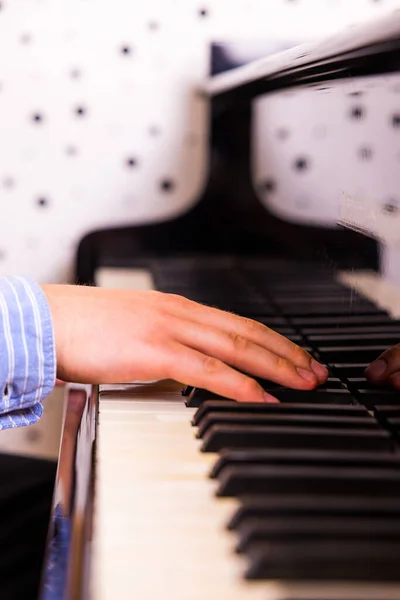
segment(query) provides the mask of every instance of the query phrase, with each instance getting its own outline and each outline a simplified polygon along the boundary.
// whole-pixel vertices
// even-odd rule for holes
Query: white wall
[[[0,274],[28,273],[43,281],[63,281],[68,278],[79,238],[95,228],[149,222],[178,214],[195,203],[206,180],[207,166],[207,103],[198,94],[198,86],[208,72],[209,42],[215,40],[265,40],[289,43],[320,37],[399,7],[398,0],[152,0],[0,0]],[[283,152],[272,173],[262,171],[262,177],[277,177],[286,157]],[[309,147],[319,153],[322,143],[329,144],[329,130],[324,142],[315,139]],[[307,132],[300,132],[299,152],[308,143]],[[350,126],[345,109],[337,115],[344,127]],[[289,101],[287,115],[281,117],[282,127],[291,126]],[[318,101],[323,111],[325,102],[323,94]]]

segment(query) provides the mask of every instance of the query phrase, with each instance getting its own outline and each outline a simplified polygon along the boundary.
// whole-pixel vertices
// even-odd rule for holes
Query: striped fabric
[[[0,429],[28,425],[37,421],[42,413],[42,401],[52,390],[55,384],[56,366],[54,335],[49,306],[40,286],[29,277],[8,277],[0,279]]]

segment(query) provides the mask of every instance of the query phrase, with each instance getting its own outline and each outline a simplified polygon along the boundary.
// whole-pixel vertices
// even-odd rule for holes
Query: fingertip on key
[[[301,378],[310,383],[317,384],[316,377],[316,375],[310,371],[306,369],[297,366],[296,370],[298,374],[299,374]]]
[[[316,360],[312,359],[311,362],[311,368],[313,372],[320,381],[326,381],[329,375],[328,369],[323,365],[317,362]]]
[[[398,371],[390,376],[389,382],[396,390],[400,390],[400,371]]]
[[[387,369],[388,365],[385,359],[379,359],[374,362],[365,370],[365,374],[367,377],[375,380],[381,378],[385,373]]]
[[[263,401],[267,403],[279,403],[279,400],[266,392],[264,392],[263,397]]]

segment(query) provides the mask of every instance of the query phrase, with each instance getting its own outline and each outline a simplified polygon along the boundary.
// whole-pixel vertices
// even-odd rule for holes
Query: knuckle
[[[281,372],[287,370],[287,361],[284,357],[280,356],[277,356],[276,359],[276,367],[277,371]]]
[[[244,337],[242,335],[231,332],[228,334],[232,345],[235,351],[238,352],[242,351],[247,349],[249,344],[248,340]]]
[[[297,363],[298,362],[302,361],[305,359],[309,360],[311,358],[305,350],[295,343],[291,341],[291,345],[290,349],[293,362]]]
[[[256,395],[260,392],[260,387],[258,383],[253,379],[249,377],[244,377],[242,381],[241,391],[244,397],[245,396],[253,397]]]
[[[221,364],[219,360],[211,356],[205,356],[202,363],[203,371],[210,375],[217,373],[221,370]]]
[[[155,302],[162,301],[166,294],[163,293],[157,290],[148,290],[146,293],[147,296],[146,297],[151,301]]]
[[[186,298],[183,296],[176,294],[174,294],[166,293],[165,296],[167,300],[171,303],[181,306],[189,303],[190,301]]]
[[[249,318],[243,318],[243,322],[244,326],[249,333],[251,333],[255,332],[255,333],[263,331],[267,328],[260,323],[257,322]]]

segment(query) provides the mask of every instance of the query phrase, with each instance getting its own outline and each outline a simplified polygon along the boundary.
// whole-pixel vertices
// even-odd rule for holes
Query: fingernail
[[[367,376],[374,378],[378,378],[382,377],[385,372],[387,368],[387,362],[383,359],[378,359],[378,360],[374,362],[370,365],[367,368],[365,372]]]
[[[279,403],[279,401],[278,399],[271,395],[266,392],[265,391],[263,396],[264,402],[271,403]]]
[[[316,383],[315,379],[315,375],[311,372],[303,368],[299,367],[296,368],[296,369],[298,373],[302,378],[308,382]]]
[[[317,362],[316,360],[312,359],[311,362],[311,366],[312,370],[317,377],[324,380],[328,377],[329,373],[326,367]]]

